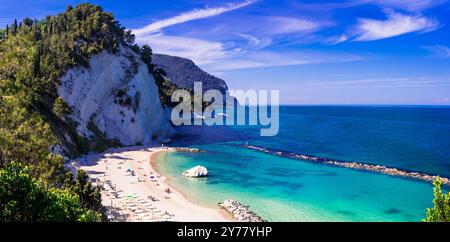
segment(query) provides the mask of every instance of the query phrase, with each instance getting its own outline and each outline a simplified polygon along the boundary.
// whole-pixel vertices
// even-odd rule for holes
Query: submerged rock
[[[202,166],[196,166],[184,172],[183,171],[183,175],[187,177],[206,177],[208,174],[208,172],[206,168]]]

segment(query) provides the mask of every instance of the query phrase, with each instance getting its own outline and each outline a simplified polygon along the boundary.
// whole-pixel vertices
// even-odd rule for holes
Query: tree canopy
[[[74,222],[79,221],[98,221],[102,218],[99,213],[82,206],[79,196],[68,189],[64,189],[48,188],[29,175],[30,170],[28,166],[23,166],[19,163],[12,162],[5,166],[0,172],[0,222],[10,221],[23,222],[70,221]]]

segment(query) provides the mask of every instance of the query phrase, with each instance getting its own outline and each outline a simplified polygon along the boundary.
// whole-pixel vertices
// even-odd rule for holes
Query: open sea
[[[421,221],[426,216],[426,208],[432,206],[433,186],[426,182],[365,171],[355,170],[281,157],[244,148],[245,144],[290,152],[346,161],[355,161],[450,177],[450,107],[426,106],[281,106],[280,111],[280,131],[276,137],[260,137],[260,127],[254,126],[187,126],[178,128],[182,137],[172,145],[188,146],[200,148],[203,152],[197,153],[188,153],[176,152],[159,155],[157,163],[159,170],[169,178],[169,182],[193,201],[206,206],[215,207],[217,203],[226,199],[235,199],[246,205],[250,205],[251,209],[268,221]],[[182,171],[197,165],[206,166],[210,174],[207,178],[191,179],[182,176]]]

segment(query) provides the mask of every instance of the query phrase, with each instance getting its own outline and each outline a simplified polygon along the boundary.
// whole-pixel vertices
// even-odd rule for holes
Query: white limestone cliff
[[[92,56],[89,61],[89,67],[80,66],[69,69],[61,79],[57,90],[59,96],[65,100],[74,111],[71,117],[77,124],[77,132],[84,137],[89,138],[93,136],[92,124],[109,139],[119,140],[124,145],[148,144],[165,140],[174,135],[174,130],[162,109],[156,84],[154,78],[149,72],[146,64],[141,61],[140,56],[127,47],[123,47],[115,54],[104,51]]]

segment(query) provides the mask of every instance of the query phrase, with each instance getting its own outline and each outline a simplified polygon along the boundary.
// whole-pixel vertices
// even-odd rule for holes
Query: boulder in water
[[[196,166],[184,172],[183,171],[183,175],[187,177],[206,177],[208,174],[208,172],[206,168],[202,166]]]

